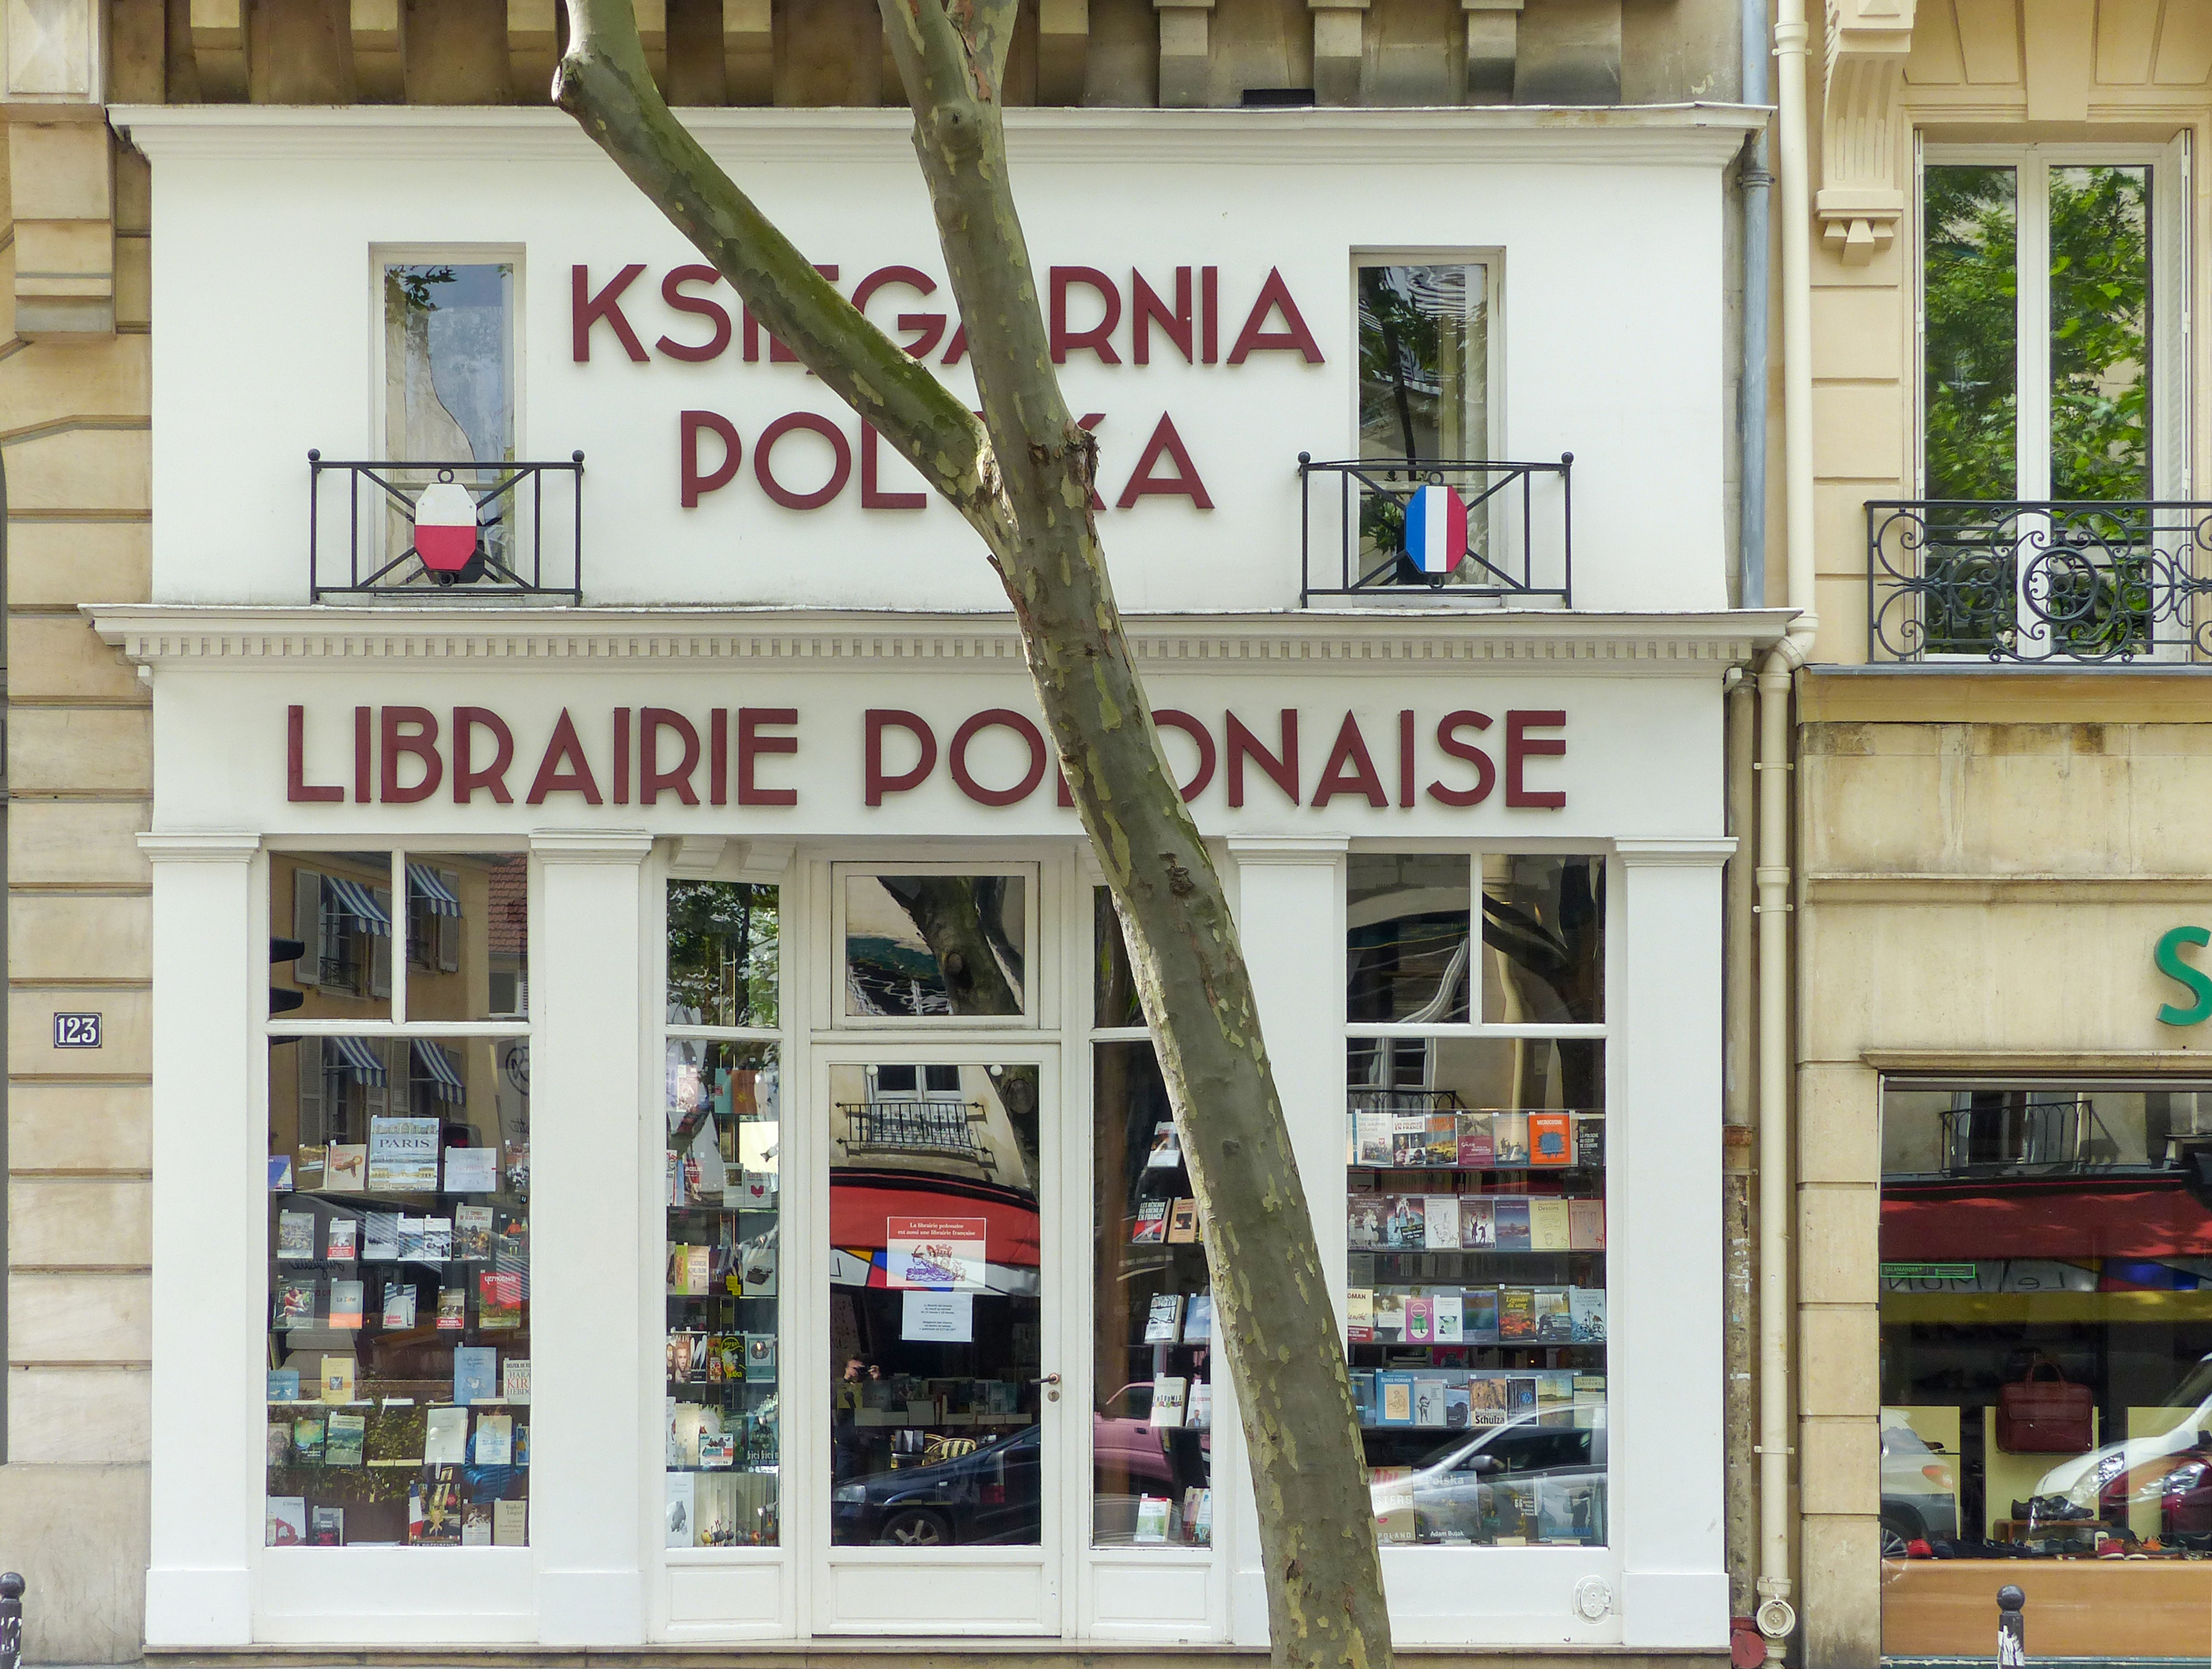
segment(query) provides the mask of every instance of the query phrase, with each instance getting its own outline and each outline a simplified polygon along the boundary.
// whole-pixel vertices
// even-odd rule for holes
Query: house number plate
[[[69,1048],[96,1049],[102,1046],[102,1014],[96,1012],[56,1013],[53,1017],[53,1046],[58,1049]]]

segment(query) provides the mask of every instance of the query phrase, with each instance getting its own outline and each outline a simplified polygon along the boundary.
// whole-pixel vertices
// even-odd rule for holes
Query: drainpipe
[[[1759,789],[1759,1098],[1760,1540],[1758,1623],[1771,1665],[1779,1665],[1797,1619],[1790,1601],[1790,1248],[1794,1207],[1790,1144],[1791,1049],[1789,970],[1791,873],[1790,846],[1790,703],[1794,671],[1804,665],[1817,628],[1814,557],[1810,286],[1810,204],[1807,115],[1808,29],[1804,0],[1778,0],[1774,31],[1780,192],[1784,384],[1786,594],[1778,601],[1799,611],[1759,673],[1760,754]]]
[[[1738,174],[1742,195],[1741,246],[1742,314],[1739,402],[1739,606],[1748,609],[1764,606],[1765,585],[1766,465],[1770,261],[1768,135],[1763,131],[1749,137]],[[1765,0],[1741,0],[1741,102],[1763,106],[1770,101]]]

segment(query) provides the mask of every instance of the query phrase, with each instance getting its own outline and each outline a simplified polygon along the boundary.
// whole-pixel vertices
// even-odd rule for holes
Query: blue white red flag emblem
[[[1442,577],[1454,571],[1468,551],[1468,507],[1457,493],[1447,485],[1430,484],[1418,488],[1407,503],[1404,534],[1405,553],[1423,575]]]
[[[476,551],[478,532],[477,505],[468,489],[449,480],[424,486],[415,504],[414,546],[425,568],[436,572],[457,572],[465,567]]]

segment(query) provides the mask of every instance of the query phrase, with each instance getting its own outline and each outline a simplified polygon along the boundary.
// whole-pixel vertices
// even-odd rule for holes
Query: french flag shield
[[[1466,556],[1468,549],[1467,506],[1454,489],[1440,484],[1427,484],[1417,489],[1407,503],[1404,536],[1406,555],[1422,574],[1437,578],[1449,575]]]
[[[415,503],[414,549],[428,570],[442,573],[459,572],[475,553],[478,533],[477,507],[468,489],[450,480],[425,486]]]

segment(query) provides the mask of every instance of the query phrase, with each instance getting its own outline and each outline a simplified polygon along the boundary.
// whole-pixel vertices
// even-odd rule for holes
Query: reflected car
[[[994,1544],[1035,1544],[1041,1529],[1039,1428],[1032,1426],[960,1456],[933,1464],[903,1467],[839,1483],[832,1491],[833,1544],[921,1547]]]
[[[2159,1533],[2212,1538],[2212,1355],[2206,1355],[2164,1401],[2162,1407],[2177,1412],[2174,1423],[2162,1434],[2108,1443],[2053,1465],[2036,1483],[2033,1496],[2039,1501],[2056,1496],[2107,1523],[2124,1523],[2131,1508],[2156,1508]]]
[[[1405,1526],[1417,1540],[1490,1541],[1501,1535],[1601,1544],[1606,1539],[1606,1483],[1607,1447],[1605,1404],[1595,1400],[1581,1400],[1522,1414],[1504,1424],[1462,1432],[1401,1476],[1370,1483],[1370,1501],[1378,1524]]]
[[[1162,1434],[1150,1424],[1149,1415],[1153,1386],[1150,1380],[1124,1386],[1094,1415],[1093,1465],[1099,1477],[1164,1486],[1173,1483],[1175,1471],[1164,1449]]]
[[[1950,1540],[1958,1537],[1959,1521],[1956,1476],[1953,1464],[1939,1446],[1923,1439],[1898,1410],[1884,1409],[1880,1420],[1881,1551],[1884,1558],[1903,1558],[1913,1540]]]

